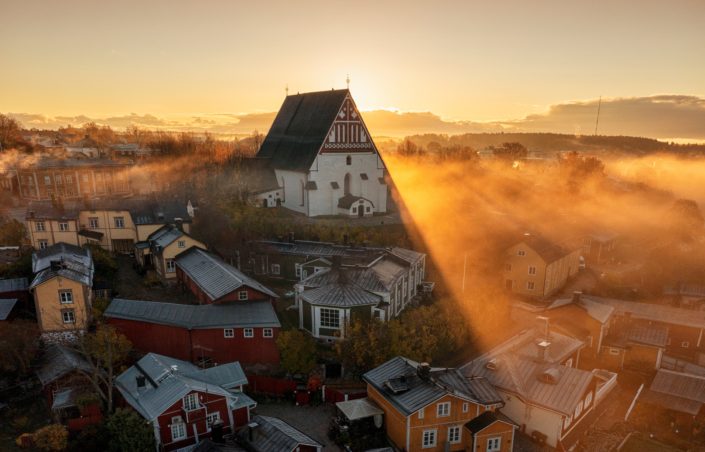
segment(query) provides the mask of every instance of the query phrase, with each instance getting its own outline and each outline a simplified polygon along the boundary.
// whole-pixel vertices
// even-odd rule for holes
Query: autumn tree
[[[424,155],[425,151],[410,139],[406,138],[404,141],[399,144],[397,148],[397,152],[400,156],[407,157],[416,157]]]
[[[705,224],[704,218],[699,206],[696,201],[687,199],[677,199],[670,208],[669,213],[669,224],[671,231],[683,240],[688,241],[703,235],[703,228]]]
[[[68,442],[68,431],[62,424],[52,424],[38,429],[33,435],[33,441],[36,448],[45,451],[61,451],[67,448]]]
[[[118,408],[106,421],[106,426],[110,439],[109,450],[115,452],[127,451],[136,452],[149,452],[153,451],[155,447],[154,440],[154,431],[150,424],[133,410],[129,409]]]
[[[125,362],[132,347],[131,343],[126,337],[111,326],[105,325],[99,325],[95,332],[86,334],[79,339],[76,349],[88,362],[90,366],[90,371],[79,370],[90,382],[105,404],[108,414],[113,412],[113,389],[115,379],[119,373],[120,367]]]
[[[24,243],[26,236],[26,229],[23,223],[16,220],[5,217],[0,217],[0,246],[19,246]]]
[[[280,363],[283,369],[290,373],[294,374],[298,373],[307,374],[311,372],[316,365],[316,345],[314,341],[310,336],[303,332],[298,330],[289,330],[281,332],[278,336],[276,341],[281,357]]]
[[[508,161],[512,162],[526,158],[528,154],[528,150],[523,144],[516,142],[507,142],[498,147],[491,147],[494,156],[499,159]]]
[[[0,113],[0,151],[21,147],[26,147],[27,143],[25,143],[21,135],[21,128],[18,122],[14,119]]]

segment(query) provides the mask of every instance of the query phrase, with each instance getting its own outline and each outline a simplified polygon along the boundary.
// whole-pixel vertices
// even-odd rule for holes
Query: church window
[[[346,158],[346,165],[350,166],[352,163],[352,159],[350,155],[349,154]]]
[[[346,173],[346,174],[344,178],[344,195],[346,195],[350,194],[351,190],[351,186],[350,188],[351,182],[351,177],[349,173]]]

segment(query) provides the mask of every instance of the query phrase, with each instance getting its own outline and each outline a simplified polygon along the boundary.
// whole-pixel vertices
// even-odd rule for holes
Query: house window
[[[302,276],[301,275],[301,268],[300,264],[295,264],[295,275],[298,277]]]
[[[436,446],[437,436],[437,429],[431,430],[424,430],[422,438],[422,448],[430,448]]]
[[[273,336],[273,329],[271,328],[264,328],[263,331],[263,337],[266,338],[272,338]]]
[[[248,292],[245,290],[238,292],[238,300],[239,300],[243,301],[248,300]]]
[[[68,222],[60,222],[59,225],[59,230],[64,232],[69,230],[69,226]]]
[[[577,405],[575,409],[574,416],[576,419],[582,414],[583,408],[583,401],[581,400]]]
[[[536,273],[536,267],[534,266],[529,266],[528,269],[528,274],[531,275],[535,275]]]
[[[93,217],[89,218],[89,226],[91,229],[95,229],[99,228],[99,219],[96,217]]]
[[[230,328],[227,328],[223,330],[224,332],[224,338],[233,338],[234,336],[234,329]]]
[[[244,328],[244,337],[247,338],[253,338],[254,336],[254,332],[253,328]]]
[[[115,217],[114,220],[115,228],[120,228],[118,229],[124,228],[124,218],[122,217]]]
[[[525,256],[526,254],[525,250],[518,250],[517,253],[518,256]]]
[[[41,232],[45,231],[45,224],[43,221],[39,221],[37,222],[36,223],[36,231]]]
[[[465,401],[462,405],[462,411],[463,413],[467,413],[469,409],[469,404],[466,402]]]
[[[589,407],[592,401],[593,396],[593,392],[589,392],[586,397],[585,400],[584,404],[585,408]]]
[[[59,296],[61,305],[62,304],[69,304],[73,303],[73,298],[72,291],[71,289],[68,289],[64,290],[59,290]]]
[[[46,186],[51,185],[51,180],[50,176],[44,176],[44,182]]]
[[[530,290],[534,290],[535,286],[535,283],[531,281],[527,282],[527,289]]]
[[[206,422],[207,428],[209,428],[210,429],[212,425],[216,422],[220,420],[220,413],[218,412],[213,412],[215,413],[211,413],[207,414],[206,418]]]
[[[175,263],[174,259],[167,259],[166,262],[166,272],[169,273],[174,273],[175,271]]]
[[[332,328],[338,329],[340,326],[339,312],[337,309],[321,308],[320,311],[320,323],[319,321],[321,327]]]
[[[566,361],[565,361],[564,365],[567,367],[572,367],[573,361],[572,363],[572,358],[571,358]]]
[[[448,428],[448,442],[452,444],[460,443],[461,439],[461,430],[460,426],[452,426]]]
[[[571,424],[572,422],[572,416],[569,416],[565,418],[564,423],[564,430],[567,430]]]
[[[688,341],[684,341],[682,342],[681,343],[681,347],[684,348],[689,348],[689,343]]]
[[[493,437],[488,439],[486,452],[497,452],[501,450],[501,437]]]
[[[175,441],[183,439],[187,437],[186,430],[186,425],[183,421],[180,416],[172,417],[171,431],[172,441]]]
[[[46,249],[48,246],[48,241],[46,240],[39,240],[38,245],[39,243],[39,249]]]
[[[272,264],[271,267],[271,273],[274,275],[279,275],[280,273],[280,265],[278,264]]]
[[[65,309],[67,310],[62,310],[62,317],[63,323],[67,324],[71,324],[75,323],[75,317],[74,310],[72,309]]]
[[[196,393],[189,393],[183,400],[183,406],[184,410],[189,411],[195,410],[199,407],[197,395]]]
[[[424,419],[424,408],[423,408],[418,411],[418,419]]]
[[[437,404],[437,417],[446,417],[450,415],[450,402],[445,402]]]
[[[620,353],[620,349],[614,348],[609,348],[609,354],[612,355],[618,356]]]
[[[178,248],[185,248],[185,244],[186,244],[185,240],[179,240],[177,243]]]

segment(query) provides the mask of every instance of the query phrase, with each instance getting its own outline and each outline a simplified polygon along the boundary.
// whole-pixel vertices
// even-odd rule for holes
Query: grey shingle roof
[[[270,158],[273,168],[300,171],[307,171],[313,162],[349,91],[346,89],[306,93],[287,96],[272,125],[257,155],[258,158]]]
[[[470,401],[485,405],[492,405],[502,403],[501,398],[490,384],[483,378],[465,378],[457,369],[431,369],[431,380],[425,380],[418,376],[417,371],[418,363],[402,357],[396,357],[363,375],[363,380],[369,383],[403,414],[407,416],[432,403],[445,395],[451,394]],[[386,386],[387,381],[400,377],[404,378],[408,389],[401,392],[395,393]]]
[[[86,359],[77,352],[65,346],[56,344],[53,344],[48,346],[41,358],[40,362],[40,366],[36,373],[43,387],[69,373],[79,369],[90,373],[91,368]]]
[[[259,415],[252,417],[252,422],[259,424],[255,429],[252,441],[247,440],[249,445],[259,452],[279,451],[283,452],[294,451],[301,446],[311,446],[319,448],[323,447],[322,445],[310,437],[279,418]],[[247,435],[247,431],[242,434]]]
[[[279,298],[275,293],[260,283],[244,274],[214,255],[200,248],[194,247],[176,256],[176,263],[211,299],[215,301],[241,287],[246,286],[268,295],[273,298]]]
[[[497,388],[517,395],[529,403],[551,409],[570,416],[593,379],[593,373],[586,371],[558,364],[582,346],[582,342],[553,331],[550,332],[548,352],[545,360],[539,359],[536,332],[529,330],[501,344],[485,354],[461,367],[462,373],[466,376],[481,376],[486,378]],[[544,381],[541,377],[548,374],[555,380],[551,383]]]
[[[131,300],[114,298],[104,313],[104,317],[139,321],[180,327],[190,329],[224,328],[231,327],[281,327],[272,304],[268,301],[251,301],[240,303],[200,305],[187,305],[171,303]]]
[[[13,279],[0,279],[0,293],[20,291],[27,290],[29,285],[28,278],[15,278]]]
[[[6,320],[14,308],[17,302],[17,299],[4,299],[0,298],[0,320]]]
[[[230,407],[237,402],[238,397],[245,397],[244,394],[230,392],[230,389],[247,384],[247,379],[238,362],[214,367],[205,371],[188,362],[153,353],[149,353],[139,360],[137,364],[131,367],[116,378],[115,385],[128,403],[142,415],[147,420],[154,420],[175,402],[194,390],[204,391],[214,394],[221,395],[228,398]],[[136,377],[140,375],[147,376],[146,386],[142,388],[137,387]]]

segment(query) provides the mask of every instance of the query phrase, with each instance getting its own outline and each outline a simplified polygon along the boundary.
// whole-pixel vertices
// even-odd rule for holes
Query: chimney
[[[184,219],[176,217],[178,218],[174,218],[174,221],[176,226],[179,230],[183,232],[183,220]]]
[[[138,388],[144,388],[146,385],[146,377],[143,375],[141,374],[136,376],[136,383]]]
[[[174,373],[178,371],[178,365],[171,365],[170,368],[172,373]]]
[[[542,340],[538,342],[537,343],[537,360],[540,362],[546,362],[548,357],[548,350],[550,346],[550,342],[547,340]]]
[[[543,339],[548,341],[550,339],[549,330],[549,318],[544,316],[537,316],[536,319],[537,325],[537,329],[539,333],[539,337]]]
[[[254,439],[255,431],[259,426],[260,425],[256,422],[252,422],[248,424],[248,438],[251,443]]]
[[[425,362],[423,362],[418,365],[417,369],[417,373],[420,378],[425,381],[428,381],[430,378],[430,367],[429,363]]]
[[[50,263],[50,267],[52,271],[57,271],[61,269],[62,268],[62,264],[60,260],[51,260]]]
[[[574,291],[573,294],[572,298],[572,302],[576,304],[580,302],[581,300],[582,291]]]

